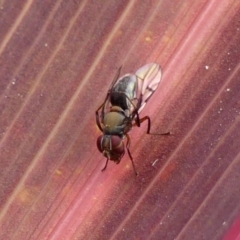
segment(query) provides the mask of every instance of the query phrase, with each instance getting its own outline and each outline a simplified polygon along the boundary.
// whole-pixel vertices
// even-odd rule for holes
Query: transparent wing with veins
[[[138,91],[137,96],[139,96],[140,102],[139,101],[138,113],[140,113],[145,106],[147,102],[150,98],[157,88],[160,82],[162,75],[162,73],[160,65],[156,63],[150,63],[145,65],[136,71],[135,75],[137,76],[138,86]]]

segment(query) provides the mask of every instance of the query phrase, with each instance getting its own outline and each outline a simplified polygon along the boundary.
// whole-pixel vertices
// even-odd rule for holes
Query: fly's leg
[[[118,79],[119,78],[122,67],[122,64],[117,71],[112,82],[112,84],[110,88],[110,91],[112,89],[115,83]]]
[[[127,147],[128,154],[131,160],[135,175],[138,176],[138,172],[136,170],[134,162],[132,156],[130,152],[130,149],[129,149],[131,141],[129,136],[130,135],[126,134],[127,140],[126,149]]]
[[[104,167],[101,171],[104,171],[107,167],[109,159],[107,157],[106,163]]]
[[[135,125],[138,125],[136,126],[140,127],[140,124],[145,121],[147,120],[148,124],[147,130],[147,134],[156,135],[170,135],[170,132],[162,133],[150,133],[151,125],[151,120],[149,116],[146,116],[140,119],[138,114],[137,112],[137,116],[135,122],[134,126]]]
[[[136,126],[140,127],[141,122],[141,118],[140,120],[139,115],[137,109],[136,109],[133,114],[133,117],[136,113],[136,117],[134,126]],[[150,125],[152,124],[148,122],[148,129],[149,127],[149,123]],[[149,120],[150,122],[150,117]]]
[[[101,106],[96,110],[95,114],[96,118],[96,122],[98,127],[100,130],[100,131],[104,132],[103,131],[101,124],[103,122],[104,112],[105,105],[107,100],[109,96],[109,93],[108,93],[103,103],[104,104],[99,105]],[[102,107],[102,115],[100,120],[99,111]]]
[[[105,109],[105,105],[108,99],[113,87],[115,83],[119,77],[121,70],[122,66],[120,66],[120,67],[115,75],[111,86],[104,101],[96,111],[95,113],[97,126],[98,126],[99,130],[103,132],[103,130],[101,124],[103,121],[104,115],[105,115],[104,111]],[[101,109],[101,118],[100,120],[99,112]]]

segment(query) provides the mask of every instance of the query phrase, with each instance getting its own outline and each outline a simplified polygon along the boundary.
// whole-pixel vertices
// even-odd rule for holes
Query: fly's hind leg
[[[147,128],[147,134],[156,135],[170,135],[170,132],[162,133],[150,133],[151,125],[151,120],[149,116],[146,116],[140,119],[138,113],[137,115],[134,126],[136,125],[136,126],[140,127],[141,123],[147,120],[148,127]]]

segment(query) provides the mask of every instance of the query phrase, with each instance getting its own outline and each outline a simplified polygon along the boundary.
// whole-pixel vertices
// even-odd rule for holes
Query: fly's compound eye
[[[103,152],[102,144],[102,140],[103,136],[99,136],[97,139],[97,147],[100,152]]]
[[[109,156],[111,160],[115,160],[121,158],[124,154],[125,153],[124,144],[122,140],[119,136],[111,135],[106,135],[102,136],[99,136],[97,139],[97,146],[99,151],[108,153]]]

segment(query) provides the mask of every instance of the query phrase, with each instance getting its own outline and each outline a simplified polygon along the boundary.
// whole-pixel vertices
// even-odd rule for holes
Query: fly
[[[162,73],[160,65],[156,63],[149,63],[137,70],[135,74],[127,74],[120,78],[119,78],[121,67],[119,69],[116,75],[104,101],[96,111],[96,122],[103,135],[98,137],[97,142],[97,146],[100,152],[107,158],[105,166],[102,170],[103,172],[107,167],[108,161],[112,160],[118,165],[125,153],[124,138],[127,138],[126,147],[127,151],[132,163],[135,174],[138,175],[132,156],[129,149],[131,140],[128,133],[134,125],[139,127],[143,121],[147,121],[148,125],[147,130],[147,134],[150,134],[151,122],[150,117],[146,116],[142,118],[139,117],[139,114],[145,106],[147,102],[157,88],[161,79]],[[159,135],[168,135],[171,133],[167,132]]]

